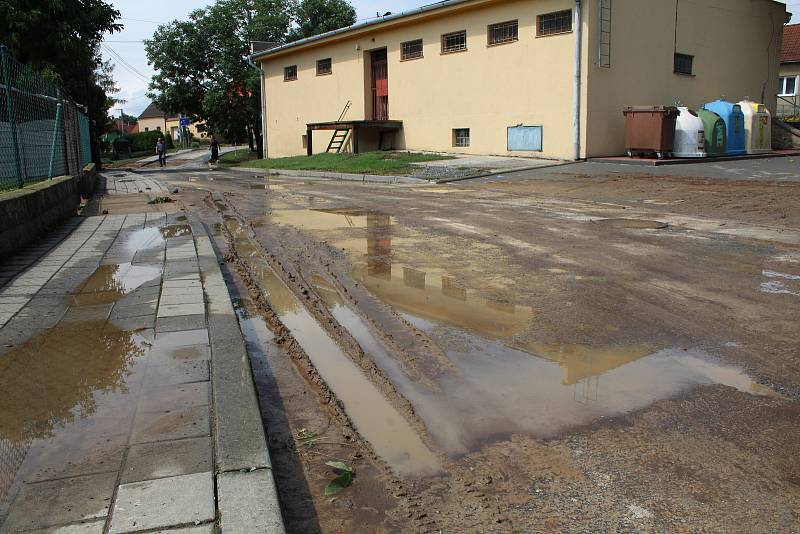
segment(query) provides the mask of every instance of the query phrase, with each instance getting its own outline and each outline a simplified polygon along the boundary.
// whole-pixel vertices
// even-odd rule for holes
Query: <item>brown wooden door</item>
[[[373,120],[388,120],[388,70],[387,51],[384,49],[371,52],[372,89],[373,99]]]

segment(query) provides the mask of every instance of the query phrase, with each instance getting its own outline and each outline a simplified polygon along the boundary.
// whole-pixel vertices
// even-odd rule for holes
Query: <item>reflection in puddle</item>
[[[133,265],[130,263],[103,265],[96,270],[83,286],[78,294],[73,297],[73,304],[80,306],[88,306],[100,304],[109,304],[117,301],[123,296],[133,291],[144,284],[161,276],[162,272],[162,266]]]
[[[440,468],[437,458],[425,445],[419,435],[400,413],[393,407],[376,387],[337,345],[264,261],[250,257],[249,264],[257,274],[260,288],[267,294],[271,306],[307,354],[322,377],[343,404],[348,415],[360,433],[372,446],[376,453],[380,456],[399,474],[429,475],[437,472]],[[229,220],[225,223],[235,237],[237,250],[249,241],[236,221]]]
[[[155,227],[150,227],[132,232],[128,235],[125,241],[125,248],[132,253],[141,250],[163,247],[165,242],[160,229]]]
[[[367,230],[362,237],[330,240],[348,251],[355,265],[353,276],[380,299],[393,307],[408,321],[426,334],[441,348],[455,368],[432,378],[435,388],[409,377],[373,333],[367,323],[345,304],[336,290],[317,276],[312,283],[340,324],[345,327],[414,407],[439,445],[452,454],[463,454],[490,442],[519,432],[547,438],[600,419],[625,414],[663,399],[685,393],[698,385],[723,384],[751,394],[775,394],[756,384],[738,368],[720,364],[701,351],[663,350],[647,345],[601,347],[517,342],[535,317],[532,308],[482,298],[440,269],[432,268],[419,269],[395,260],[392,248],[390,217],[372,213],[357,224],[347,222],[342,213],[328,212],[305,219],[308,210],[295,210],[292,216],[280,214],[274,219],[308,229],[352,229],[357,233]]]

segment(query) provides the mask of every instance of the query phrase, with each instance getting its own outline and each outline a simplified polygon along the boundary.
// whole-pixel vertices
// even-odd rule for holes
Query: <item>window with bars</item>
[[[292,81],[297,80],[297,65],[293,65],[284,68],[284,81]]]
[[[545,36],[554,35],[571,32],[572,28],[573,13],[571,9],[557,12],[540,15],[537,18],[537,36]]]
[[[674,56],[674,73],[678,74],[687,75],[693,75],[693,62],[694,56],[685,54],[676,53]]]
[[[488,44],[491,45],[503,44],[518,41],[518,20],[514,20],[495,24],[488,25]]]
[[[401,60],[405,61],[406,60],[418,59],[423,57],[423,39],[416,39],[418,40],[409,41],[401,43]]]
[[[466,30],[455,32],[442,35],[442,53],[452,53],[467,50]]]
[[[470,128],[458,128],[452,130],[453,144],[454,147],[470,147]]]
[[[317,61],[317,65],[316,72],[317,76],[326,75],[332,74],[332,58],[322,59]]]

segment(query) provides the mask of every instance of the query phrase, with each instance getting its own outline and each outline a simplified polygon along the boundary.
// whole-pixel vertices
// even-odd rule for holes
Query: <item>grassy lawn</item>
[[[300,156],[262,160],[253,160],[238,164],[245,167],[267,169],[306,170],[312,170],[361,174],[400,175],[412,173],[414,169],[410,164],[414,163],[449,159],[453,157],[439,155],[404,152],[368,152],[357,154],[345,154],[323,153],[310,156]]]
[[[250,166],[246,163],[257,159],[257,153],[251,151],[247,147],[232,152],[228,152],[220,156],[219,164],[223,166]]]

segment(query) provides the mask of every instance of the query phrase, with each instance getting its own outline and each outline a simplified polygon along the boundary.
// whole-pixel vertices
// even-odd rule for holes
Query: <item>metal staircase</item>
[[[326,154],[331,152],[340,153],[345,144],[350,133],[350,128],[340,128],[335,130],[326,150]],[[342,121],[348,110],[350,109],[352,102],[348,100],[337,121],[338,122]]]

